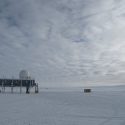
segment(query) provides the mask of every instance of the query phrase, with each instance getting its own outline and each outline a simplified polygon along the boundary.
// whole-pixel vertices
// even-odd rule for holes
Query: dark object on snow
[[[91,89],[84,89],[84,93],[91,93]]]

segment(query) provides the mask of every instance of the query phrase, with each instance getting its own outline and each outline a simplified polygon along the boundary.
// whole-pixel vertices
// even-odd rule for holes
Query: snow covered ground
[[[125,87],[121,86],[117,87],[94,87],[92,93],[84,94],[81,88],[73,89],[59,89],[46,89],[41,89],[41,92],[38,94],[21,94],[17,93],[11,94],[8,93],[0,94],[0,125],[125,125]]]

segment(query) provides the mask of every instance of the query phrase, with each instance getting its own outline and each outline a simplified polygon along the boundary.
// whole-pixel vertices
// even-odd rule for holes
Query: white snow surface
[[[92,89],[92,93],[83,93],[83,88],[79,88],[65,89],[41,89],[40,93],[39,94],[35,94],[31,93],[32,94],[6,93],[1,93],[0,96],[0,125],[125,125],[125,87],[121,86],[117,87],[93,87]]]

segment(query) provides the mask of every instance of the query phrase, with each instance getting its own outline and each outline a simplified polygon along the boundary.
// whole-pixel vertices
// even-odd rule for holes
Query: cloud
[[[26,69],[30,71],[33,77],[34,77],[40,82],[42,86],[72,86],[85,85],[84,81],[87,83],[91,82],[95,82],[99,81],[100,83],[104,81],[115,82],[115,79],[120,82],[124,82],[123,74],[125,74],[125,57],[124,59],[125,51],[125,41],[124,31],[125,23],[125,2],[122,0],[118,2],[117,0],[88,0],[65,0],[61,1],[55,0],[23,0],[19,1],[15,0],[1,0],[0,9],[0,64],[1,76],[6,74],[10,78],[12,74],[17,77],[18,72],[22,69]],[[120,75],[122,77],[115,77]]]

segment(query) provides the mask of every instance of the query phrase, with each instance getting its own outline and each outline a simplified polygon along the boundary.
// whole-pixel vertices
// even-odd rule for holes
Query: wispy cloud
[[[67,85],[84,85],[84,81],[100,81],[109,81],[114,82],[115,80],[120,82],[124,82],[123,74],[125,74],[125,48],[125,34],[124,36],[125,30],[125,4],[124,0],[119,1],[109,0],[65,0],[61,1],[55,0],[23,0],[19,1],[15,0],[1,0],[0,5],[0,66],[1,75],[6,74],[7,76],[16,75],[22,69],[28,69],[37,80],[43,85],[60,85],[58,86]]]

